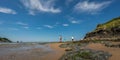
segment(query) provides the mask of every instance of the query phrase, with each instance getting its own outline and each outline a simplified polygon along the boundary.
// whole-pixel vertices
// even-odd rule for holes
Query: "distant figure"
[[[61,35],[59,36],[60,42],[62,42],[62,36]]]
[[[74,37],[72,35],[72,41],[74,41]]]
[[[19,43],[19,41],[16,42]]]

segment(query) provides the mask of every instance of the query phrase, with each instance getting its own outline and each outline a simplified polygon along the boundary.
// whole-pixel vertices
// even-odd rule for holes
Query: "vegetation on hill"
[[[13,42],[7,38],[4,38],[0,37],[0,42]]]
[[[96,29],[94,30],[96,31],[101,29],[105,29],[108,30],[114,27],[120,27],[120,17],[116,17],[118,18],[115,18],[103,24],[98,24]]]
[[[101,39],[110,39],[108,38],[115,39],[120,39],[120,17],[116,17],[118,18],[115,18],[107,22],[102,24],[98,24],[95,30],[89,33],[87,33],[84,39],[98,39],[96,38]]]

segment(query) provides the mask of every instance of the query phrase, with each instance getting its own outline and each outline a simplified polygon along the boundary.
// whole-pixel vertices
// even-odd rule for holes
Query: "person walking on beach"
[[[62,42],[62,36],[61,35],[59,36],[60,42]]]
[[[74,37],[72,35],[72,43],[74,41]]]

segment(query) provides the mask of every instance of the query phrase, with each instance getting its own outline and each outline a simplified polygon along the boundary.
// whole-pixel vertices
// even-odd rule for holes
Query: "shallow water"
[[[43,45],[35,43],[23,43],[25,44],[17,43],[7,43],[9,44],[5,43],[1,43],[3,44],[0,44],[0,57],[5,55],[6,56],[7,55],[16,53],[17,54],[24,54],[31,53],[31,51],[38,50],[39,50],[39,53],[44,54],[44,53],[48,53],[54,51],[47,45]]]

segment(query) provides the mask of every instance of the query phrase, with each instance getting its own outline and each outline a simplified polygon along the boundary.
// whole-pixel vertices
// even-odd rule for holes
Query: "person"
[[[59,36],[60,42],[62,42],[62,36],[61,35]]]
[[[74,37],[72,35],[72,41],[74,41]]]

